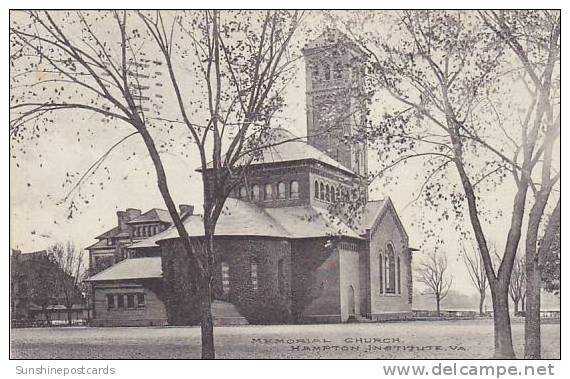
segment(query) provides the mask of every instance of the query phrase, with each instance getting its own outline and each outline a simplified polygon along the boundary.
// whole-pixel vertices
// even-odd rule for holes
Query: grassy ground
[[[460,359],[490,358],[493,352],[493,330],[492,321],[488,319],[471,320],[348,324],[216,327],[215,332],[217,358],[248,359],[272,358],[279,359],[354,358],[375,359],[450,358]],[[146,358],[165,359],[177,359],[200,358],[200,329],[195,327],[80,328],[56,328],[12,329],[11,334],[11,357],[17,359],[33,358],[42,359],[142,359]],[[543,344],[543,358],[560,358],[560,324],[542,325]],[[513,323],[513,337],[517,356],[522,356],[524,323]]]

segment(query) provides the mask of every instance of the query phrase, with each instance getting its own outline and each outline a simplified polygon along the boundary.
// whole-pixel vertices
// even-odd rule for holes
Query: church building
[[[249,323],[291,323],[405,319],[411,316],[412,294],[411,250],[406,232],[390,199],[369,200],[366,178],[368,168],[366,143],[356,137],[366,121],[365,102],[358,100],[363,98],[363,53],[346,36],[335,30],[328,30],[303,50],[306,66],[307,139],[296,139],[286,128],[274,128],[269,132],[273,142],[285,141],[263,150],[261,156],[250,165],[246,179],[226,201],[226,209],[219,218],[215,236],[215,275],[213,287],[213,312],[216,324]],[[99,237],[99,242],[89,248],[92,266],[102,256],[114,262],[88,279],[93,285],[94,325],[186,325],[198,323],[197,295],[188,260],[169,218],[158,209],[146,219],[132,210],[133,218]],[[180,212],[190,238],[201,239],[204,234],[201,215],[194,213],[192,207],[186,206]],[[339,211],[343,202],[356,196],[361,203],[354,215]],[[108,245],[107,234],[121,235],[119,254],[110,252],[114,244]],[[147,226],[154,226],[146,235],[141,232]]]

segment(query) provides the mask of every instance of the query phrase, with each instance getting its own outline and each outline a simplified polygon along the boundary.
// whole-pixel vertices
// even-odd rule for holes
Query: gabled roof
[[[266,147],[261,150],[261,154],[258,154],[250,165],[252,166],[256,165],[276,163],[296,161],[311,160],[320,162],[354,176],[356,175],[352,170],[346,167],[329,156],[306,142],[303,138],[297,137],[290,132],[282,128],[274,128],[268,132],[265,142],[261,144]],[[208,168],[212,168],[212,163],[208,163]]]
[[[334,235],[340,235],[355,238],[361,238],[358,233],[330,215],[325,209],[317,209],[310,206],[304,206],[277,208],[262,208],[252,203],[236,199],[228,198],[225,207],[217,223],[215,236],[249,236],[283,238],[291,239],[302,238],[324,237]],[[157,246],[157,242],[178,237],[178,232],[173,226],[156,235],[131,245],[128,249],[145,248]],[[200,237],[204,235],[202,215],[193,215],[183,221],[190,237]]]
[[[266,208],[265,211],[272,217],[290,234],[291,238],[308,238],[338,235],[360,239],[359,234],[339,219],[333,216],[325,209],[318,209],[311,206],[296,206],[298,207]]]
[[[95,238],[96,239],[104,239],[114,237],[119,233],[119,228],[118,226],[112,227],[114,228],[108,230]]]
[[[368,201],[364,208],[361,223],[361,227],[364,229],[370,229],[379,216],[382,211],[383,211],[384,207],[387,203],[386,199],[379,200]]]
[[[108,245],[106,241],[102,239],[84,249],[89,250],[91,250],[107,248],[114,248],[114,244],[113,246]]]
[[[153,208],[136,218],[126,223],[131,224],[138,223],[157,222],[172,223],[172,218],[167,210],[157,208]]]
[[[162,272],[161,257],[146,257],[144,258],[134,258],[126,259],[106,269],[85,280],[88,281],[107,281],[118,280],[137,279],[162,278]]]

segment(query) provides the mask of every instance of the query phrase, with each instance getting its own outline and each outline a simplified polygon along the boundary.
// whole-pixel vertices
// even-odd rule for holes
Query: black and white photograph
[[[458,9],[327,10],[275,9],[10,9],[9,14],[9,145],[9,287],[9,360],[181,360],[206,359],[247,360],[533,360],[561,360],[561,9],[462,10]],[[544,375],[533,370],[509,375]]]

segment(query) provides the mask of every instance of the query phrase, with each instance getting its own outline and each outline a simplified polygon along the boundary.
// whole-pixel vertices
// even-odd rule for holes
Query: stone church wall
[[[411,268],[408,245],[406,237],[397,226],[397,221],[392,213],[389,209],[385,214],[380,222],[372,232],[370,244],[370,275],[371,307],[370,312],[373,319],[383,319],[382,315],[392,313],[394,317],[405,317],[407,313],[411,313],[411,305],[409,299]],[[379,255],[380,251],[386,252],[388,242],[393,245],[396,255],[400,257],[401,266],[400,283],[401,293],[392,294],[380,293],[379,272]]]
[[[241,237],[237,238],[221,237],[216,240],[216,257],[213,287],[213,299],[232,302],[249,323],[257,324],[268,323],[285,323],[291,321],[291,254],[290,243],[285,240],[265,238]],[[165,290],[165,301],[170,325],[190,325],[199,323],[198,302],[196,285],[189,260],[186,256],[179,241],[175,240],[161,241],[163,273]],[[227,263],[229,268],[229,293],[224,293],[222,282],[222,262]],[[252,276],[252,263],[257,264],[257,289],[254,288]],[[281,266],[282,272],[278,273]]]

